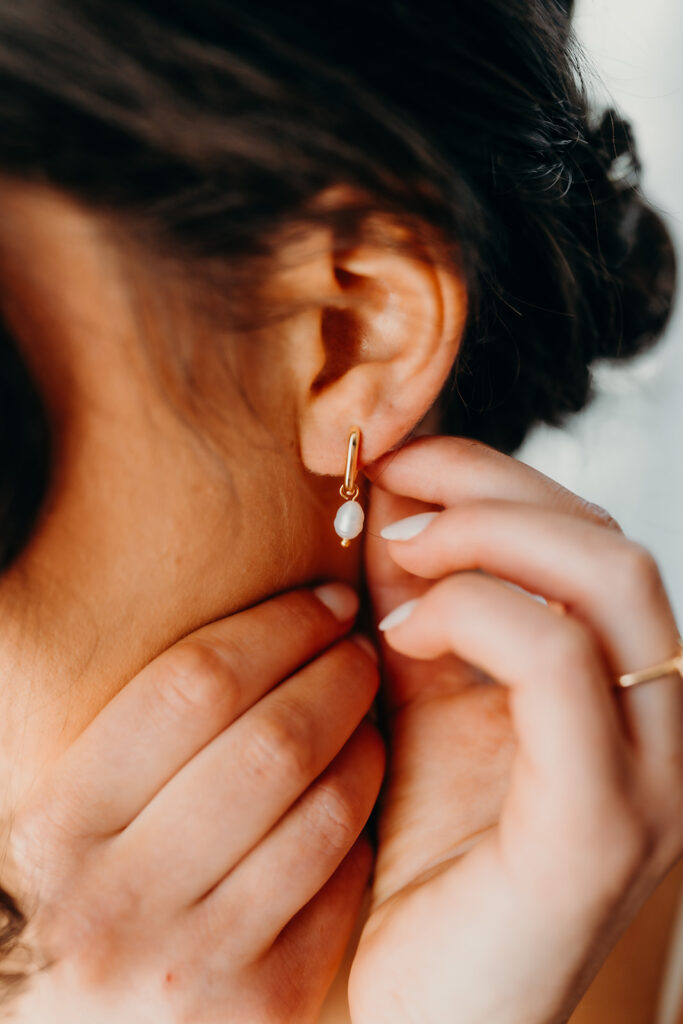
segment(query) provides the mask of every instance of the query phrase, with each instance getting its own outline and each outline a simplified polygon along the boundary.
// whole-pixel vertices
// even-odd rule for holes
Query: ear
[[[388,221],[380,231],[373,230],[372,240],[336,253],[332,245],[324,256],[320,249],[318,258],[328,262],[311,277],[332,287],[318,318],[308,321],[307,349],[311,355],[308,373],[300,373],[307,360],[299,364],[297,399],[300,450],[303,463],[312,473],[343,476],[349,430],[354,424],[361,428],[360,468],[396,446],[418,424],[437,398],[452,366],[461,341],[467,314],[467,297],[462,275],[422,241],[413,251],[406,247],[404,234]]]

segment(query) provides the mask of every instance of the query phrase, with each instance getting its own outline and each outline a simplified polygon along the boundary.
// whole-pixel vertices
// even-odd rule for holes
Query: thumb
[[[383,528],[396,520],[422,512],[439,510],[439,506],[391,493],[373,483],[370,494],[365,535],[364,558],[365,581],[372,612],[373,633],[381,654],[383,682],[382,697],[389,712],[410,700],[412,696],[424,688],[424,664],[394,650],[384,641],[383,634],[376,629],[377,623],[401,603],[421,596],[432,586],[432,581],[414,575],[397,565],[388,553],[388,544],[380,535]]]
[[[397,564],[388,554],[388,542],[381,537],[382,529],[397,520],[423,512],[440,510],[440,506],[425,503],[417,499],[394,494],[373,483],[370,492],[365,538],[364,559],[365,577],[369,596],[372,602],[375,624],[400,603],[423,594],[430,587],[430,581],[414,575]]]

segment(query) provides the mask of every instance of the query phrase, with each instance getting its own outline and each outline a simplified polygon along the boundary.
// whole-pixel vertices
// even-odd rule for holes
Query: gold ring
[[[678,640],[678,653],[671,658],[645,669],[620,675],[615,683],[618,688],[627,688],[677,671],[683,680],[683,640],[679,635]]]

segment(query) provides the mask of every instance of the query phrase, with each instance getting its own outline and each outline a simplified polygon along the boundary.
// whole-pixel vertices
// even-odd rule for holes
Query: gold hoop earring
[[[356,481],[358,457],[360,441],[360,428],[354,425],[349,434],[344,484],[340,488],[340,494],[346,501],[338,508],[333,525],[336,532],[341,538],[342,547],[349,547],[351,539],[355,538],[362,532],[364,520],[364,512],[360,504],[356,501],[359,491]]]

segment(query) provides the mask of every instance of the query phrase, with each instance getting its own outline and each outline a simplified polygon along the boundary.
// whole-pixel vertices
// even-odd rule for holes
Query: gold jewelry
[[[348,440],[347,456],[344,482],[340,488],[340,494],[346,501],[337,511],[334,522],[335,533],[342,538],[341,543],[343,547],[348,547],[351,540],[358,536],[363,529],[364,513],[360,504],[355,500],[358,496],[359,490],[356,481],[358,457],[360,442],[360,428],[356,426],[351,428]]]
[[[658,678],[673,672],[678,672],[683,681],[683,640],[679,635],[677,639],[678,645],[678,651],[676,655],[669,659],[645,669],[625,674],[618,677],[616,685],[621,688],[625,688]]]

